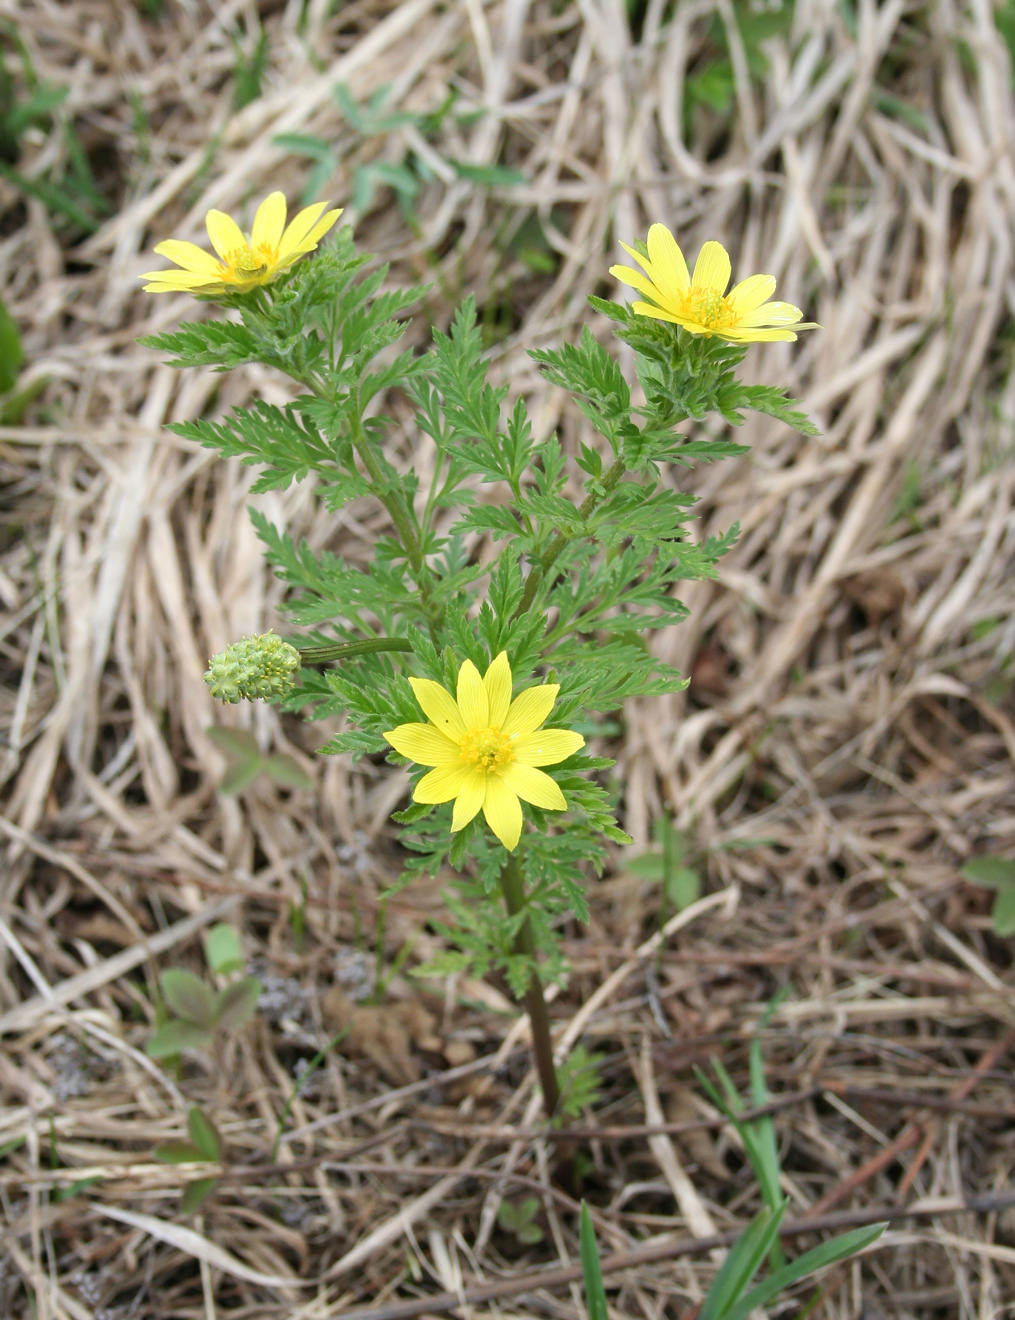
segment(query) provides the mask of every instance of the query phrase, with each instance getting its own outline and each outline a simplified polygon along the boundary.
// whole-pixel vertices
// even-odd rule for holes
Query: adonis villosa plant
[[[605,863],[605,841],[629,842],[612,814],[613,787],[596,779],[614,763],[584,750],[598,718],[632,698],[678,690],[685,680],[652,656],[647,634],[686,616],[676,591],[683,580],[712,577],[738,530],[695,543],[687,529],[695,500],[671,484],[677,466],[746,452],[723,437],[689,440],[678,428],[711,416],[738,426],[751,408],[811,434],[813,429],[781,388],[740,383],[735,373],[753,340],[794,339],[803,314],[787,303],[768,303],[775,280],[755,275],[726,293],[731,263],[719,243],[706,243],[691,276],[670,231],[658,224],[630,251],[646,273],[619,266],[613,272],[653,301],[629,307],[590,297],[634,354],[641,402],[611,354],[585,327],[577,343],[531,353],[550,382],[569,391],[601,442],[568,456],[556,434],[538,439],[522,398],[507,408],[507,387],[489,383],[474,301],[468,298],[425,355],[393,349],[424,290],[387,288],[387,269],[355,249],[349,228],[305,261],[340,213],[314,206],[286,225],[285,199],[275,192],[260,207],[248,238],[230,218],[210,212],[207,227],[219,258],[172,239],[156,249],[184,269],[146,275],[151,292],[185,289],[234,313],[144,340],[180,367],[263,364],[289,377],[300,390],[288,407],[257,402],[220,420],[179,423],[172,430],[263,469],[252,490],[283,489],[314,474],[318,496],[334,513],[356,499],[381,502],[393,532],[377,542],[366,567],[294,542],[256,511],[251,514],[269,561],[292,590],[288,611],[300,635],[245,638],[212,660],[206,681],[222,701],[267,697],[315,718],[342,714],[347,729],[322,748],[325,753],[382,754],[414,768],[413,802],[395,815],[409,859],[404,881],[449,861],[460,873],[443,931],[452,949],[430,971],[502,972],[530,1015],[544,1101],[551,1114],[559,1097],[542,986],[563,973],[557,930],[564,913],[586,920],[585,876]],[[431,448],[426,462],[399,472],[385,454],[384,397],[396,390],[413,402],[418,446]],[[585,475],[582,502],[568,498],[576,467]],[[424,488],[416,471],[433,472]]]

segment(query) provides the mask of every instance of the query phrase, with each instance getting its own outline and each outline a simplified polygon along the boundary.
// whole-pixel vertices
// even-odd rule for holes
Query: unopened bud
[[[294,676],[302,664],[299,652],[270,630],[265,634],[244,638],[232,644],[223,652],[212,657],[209,668],[204,677],[214,697],[226,703],[285,696],[295,685]]]

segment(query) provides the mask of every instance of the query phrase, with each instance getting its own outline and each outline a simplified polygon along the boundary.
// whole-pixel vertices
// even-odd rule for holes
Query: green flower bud
[[[244,699],[253,700],[284,696],[295,686],[293,675],[302,667],[300,653],[271,630],[267,634],[252,636],[233,643],[223,652],[212,657],[209,669],[204,676],[213,696],[226,703],[234,704]]]

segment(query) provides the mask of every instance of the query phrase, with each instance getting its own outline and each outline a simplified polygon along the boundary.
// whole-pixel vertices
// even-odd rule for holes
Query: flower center
[[[738,318],[728,300],[720,293],[714,290],[692,288],[684,297],[684,315],[710,330],[726,329],[735,324]]]
[[[488,727],[468,730],[459,741],[460,755],[466,764],[483,771],[494,771],[515,758],[511,739],[503,735],[498,729]]]
[[[268,249],[267,245],[261,244],[255,253],[248,245],[234,249],[227,253],[226,260],[226,265],[230,273],[246,278],[256,277],[264,274],[267,270],[273,257],[273,253]]]

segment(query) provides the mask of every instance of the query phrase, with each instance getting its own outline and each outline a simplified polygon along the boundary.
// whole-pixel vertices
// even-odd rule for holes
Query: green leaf
[[[586,1204],[583,1200],[581,1205],[579,1231],[580,1235],[580,1258],[589,1320],[608,1320],[608,1311],[597,1243],[591,1216]]]
[[[542,1241],[544,1237],[543,1231],[535,1220],[539,1210],[539,1203],[536,1197],[528,1197],[516,1204],[506,1201],[502,1202],[498,1210],[497,1219],[499,1226],[522,1244],[533,1245]]]
[[[600,1099],[600,1068],[604,1056],[589,1052],[583,1044],[578,1044],[558,1071],[560,1094],[558,1115],[565,1117],[577,1117],[587,1108],[595,1104]]]
[[[213,1032],[209,1029],[189,1022],[173,1019],[159,1028],[145,1046],[146,1054],[155,1059],[168,1058],[189,1049],[199,1049],[208,1045],[213,1039]]]
[[[760,1212],[733,1245],[715,1277],[700,1311],[698,1320],[728,1320],[730,1310],[747,1288],[778,1235],[778,1230],[788,1202],[784,1202],[775,1212],[767,1206]]]
[[[221,975],[243,969],[245,964],[240,938],[236,930],[225,923],[218,923],[208,931],[205,944],[205,954],[208,967],[213,973]]]
[[[997,856],[982,856],[971,860],[964,865],[961,872],[964,878],[980,885],[993,888],[1005,888],[1015,883],[1015,861]]]
[[[220,1179],[212,1178],[197,1180],[188,1184],[184,1190],[181,1200],[181,1212],[185,1214],[192,1214],[196,1212],[218,1185]]]
[[[235,52],[233,105],[236,112],[260,97],[262,93],[262,85],[268,54],[268,36],[265,30],[261,29],[253,49],[248,52],[244,52],[238,39],[234,36],[234,46]]]
[[[622,871],[639,879],[662,882],[665,872],[665,861],[661,854],[647,852],[625,860],[622,864]]]
[[[250,976],[228,987],[216,996],[215,1009],[215,1021],[217,1026],[227,1029],[239,1028],[251,1018],[255,1010],[262,987],[260,982],[256,977]]]
[[[785,1288],[819,1269],[856,1254],[878,1239],[888,1226],[887,1221],[871,1226],[855,1230],[818,1246],[772,1274],[740,1299],[723,1313],[722,1320],[746,1320],[755,1308],[764,1307]]]
[[[63,216],[86,233],[93,233],[98,227],[98,221],[78,204],[76,200],[63,188],[41,177],[27,177],[0,159],[0,176],[26,195],[36,197],[54,214]]]
[[[102,1180],[97,1175],[74,1180],[68,1185],[54,1189],[51,1194],[53,1201],[59,1203],[69,1200],[85,1191]]]
[[[221,371],[260,360],[259,342],[246,327],[237,323],[210,320],[206,322],[182,323],[175,331],[140,338],[138,342],[144,346],[173,355],[167,364],[178,367],[209,366]]]
[[[666,878],[666,891],[668,897],[678,911],[682,911],[696,901],[701,896],[701,879],[698,871],[692,868],[681,866],[675,866]]]
[[[279,784],[289,787],[304,789],[313,789],[314,781],[294,758],[286,754],[280,754],[271,755],[264,761],[263,768],[268,775]]]
[[[197,976],[187,969],[173,968],[162,974],[161,985],[166,1003],[175,1016],[202,1027],[211,1026],[215,1019],[215,1003],[214,992]]]
[[[528,180],[525,175],[514,169],[497,165],[479,165],[452,159],[448,162],[459,177],[486,186],[512,187],[527,184]]]
[[[22,342],[18,325],[8,311],[2,300],[0,300],[0,394],[4,394],[15,386],[23,360]]]
[[[178,1164],[200,1162],[206,1161],[208,1157],[195,1145],[190,1143],[167,1143],[156,1148],[153,1152],[153,1157],[160,1162],[171,1164]]]
[[[260,758],[260,750],[255,736],[248,730],[230,727],[213,725],[206,729],[207,735],[219,748],[230,756],[244,760]]]
[[[195,1106],[188,1111],[188,1127],[192,1140],[204,1159],[211,1161],[217,1161],[221,1158],[222,1144],[221,1138],[215,1126],[199,1107]]]
[[[718,59],[710,62],[704,69],[686,79],[686,92],[689,97],[707,106],[718,113],[725,113],[731,108],[735,87],[735,83],[732,66],[728,59]]]
[[[32,380],[22,388],[8,395],[0,405],[0,426],[18,426],[22,424],[26,412],[31,403],[43,393],[50,381],[50,376],[39,376]]]
[[[1007,936],[1015,934],[1015,883],[998,891],[992,913],[992,922],[995,933],[1001,936]]]
[[[276,134],[271,140],[272,144],[283,149],[307,156],[319,162],[331,161],[337,164],[337,158],[331,145],[322,138],[313,135],[287,134]]]
[[[264,767],[262,762],[259,758],[255,760],[235,762],[228,768],[218,786],[218,790],[226,796],[235,796],[245,789],[261,774]]]

